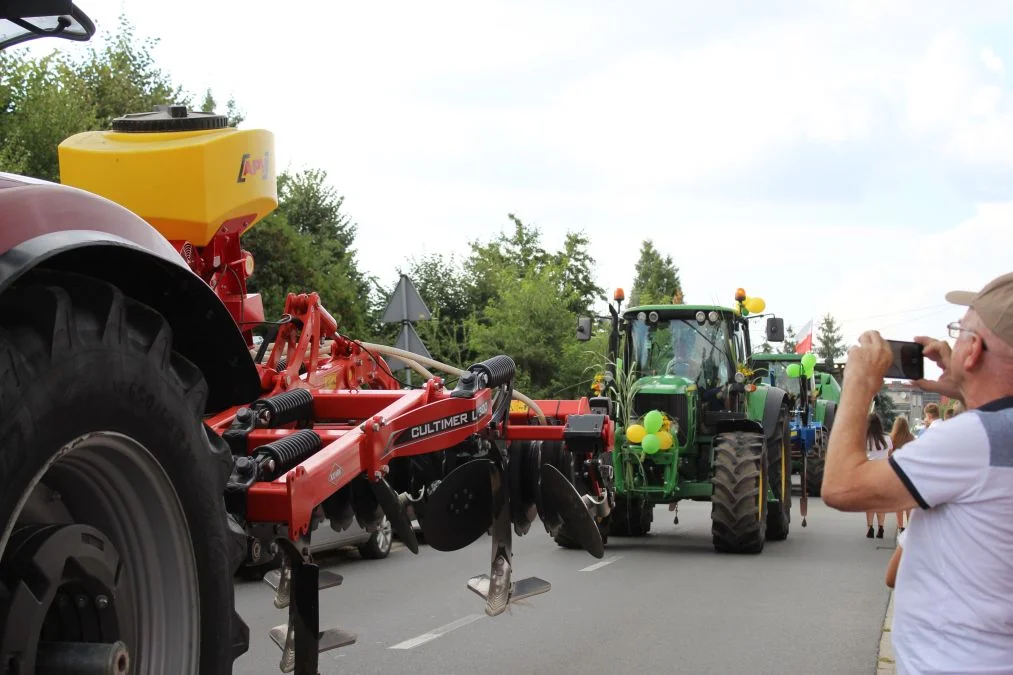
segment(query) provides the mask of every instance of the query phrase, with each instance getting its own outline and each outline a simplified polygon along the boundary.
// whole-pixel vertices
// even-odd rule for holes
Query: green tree
[[[57,148],[60,142],[77,133],[109,128],[113,119],[127,113],[148,111],[158,104],[180,103],[192,107],[194,97],[173,82],[168,74],[156,66],[152,52],[158,40],[138,38],[129,20],[121,16],[117,28],[90,47],[80,59],[74,59],[58,51],[38,59],[32,59],[22,53],[0,53],[0,170],[16,172],[51,181],[59,181],[59,170]],[[230,100],[226,111],[233,126],[243,119],[234,102]],[[209,90],[205,95],[202,108],[215,103]]]
[[[635,266],[635,277],[630,295],[630,306],[653,304],[671,304],[675,296],[683,294],[678,271],[670,255],[662,256],[651,240],[644,240],[641,246],[639,258]]]
[[[251,229],[243,238],[244,247],[253,254],[258,270],[251,279],[250,286],[264,295],[265,309],[269,317],[280,315],[288,292],[318,292],[322,303],[338,322],[340,331],[349,335],[364,335],[367,329],[367,303],[363,300],[370,295],[370,281],[359,271],[353,244],[357,227],[342,210],[343,199],[326,182],[326,172],[313,169],[290,174],[282,173],[278,178],[279,208]],[[270,274],[261,274],[261,260],[270,260]],[[297,241],[290,255],[278,244]]]
[[[822,319],[818,327],[816,336],[817,342],[815,353],[821,360],[841,358],[846,352],[842,333],[839,325],[831,314],[827,313]]]
[[[759,345],[758,350],[759,353],[767,354],[774,353],[774,348],[765,337],[764,342]]]

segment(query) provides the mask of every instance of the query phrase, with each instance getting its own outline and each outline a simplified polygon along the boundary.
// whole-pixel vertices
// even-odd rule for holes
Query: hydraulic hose
[[[456,375],[460,375],[468,371],[414,353],[390,346],[365,342],[359,342],[362,346],[371,351],[399,358],[410,365],[414,361],[419,367],[426,366]],[[520,401],[529,407],[536,415],[542,424],[547,423],[543,412],[533,400],[515,389],[511,398]],[[431,373],[425,376],[429,378],[434,377]]]

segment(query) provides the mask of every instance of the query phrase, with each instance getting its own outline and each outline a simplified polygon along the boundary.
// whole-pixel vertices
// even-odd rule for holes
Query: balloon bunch
[[[813,376],[815,367],[817,360],[816,356],[811,352],[807,352],[802,358],[800,364],[794,363],[789,365],[786,370],[789,378],[796,378],[804,374],[808,379]]]
[[[735,299],[737,304],[736,309],[738,314],[745,317],[751,313],[756,314],[762,313],[765,308],[765,303],[762,298],[754,297],[747,297],[745,290],[741,288],[736,290]]]
[[[639,444],[646,454],[654,454],[661,450],[669,450],[674,444],[674,439],[671,433],[663,428],[665,420],[661,412],[657,410],[652,410],[643,417],[643,424],[634,424],[627,428],[626,433],[627,440],[634,444]]]

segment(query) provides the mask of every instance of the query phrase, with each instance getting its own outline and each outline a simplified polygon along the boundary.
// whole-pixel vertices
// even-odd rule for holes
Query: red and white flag
[[[800,354],[804,354],[812,350],[813,342],[813,322],[811,319],[805,324],[804,324],[797,335],[798,341],[795,348],[795,353]]]

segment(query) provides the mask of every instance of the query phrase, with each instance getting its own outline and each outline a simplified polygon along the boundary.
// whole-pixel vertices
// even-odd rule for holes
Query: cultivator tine
[[[284,555],[283,566],[277,578],[279,594],[288,579],[288,622],[270,630],[269,636],[282,650],[280,670],[286,673],[293,672],[297,675],[318,675],[319,653],[355,643],[357,638],[354,634],[338,629],[319,630],[319,590],[339,585],[342,581],[340,575],[320,571],[318,565],[305,558],[291,541],[283,538],[280,542]]]
[[[506,475],[499,466],[490,462],[488,466],[488,479],[491,490],[492,524],[491,532],[492,542],[492,559],[490,575],[479,575],[468,580],[468,588],[486,600],[486,615],[496,616],[504,612],[512,601],[546,592],[552,588],[547,581],[533,577],[512,582],[512,522],[509,498],[509,488]]]
[[[802,495],[800,501],[800,513],[802,517],[802,522],[801,524],[804,529],[807,525],[807,499],[808,495],[807,486],[807,455],[803,452],[802,462],[801,481]]]
[[[276,591],[276,596],[274,602],[275,607],[279,609],[283,609],[289,606],[291,598],[291,564],[287,555],[284,555],[280,569],[269,571],[263,578],[264,582]]]
[[[383,511],[391,525],[392,529],[405,546],[414,554],[418,554],[418,542],[410,520],[406,512],[405,503],[407,495],[403,501],[385,479],[381,478],[377,481],[370,483],[374,494]]]

